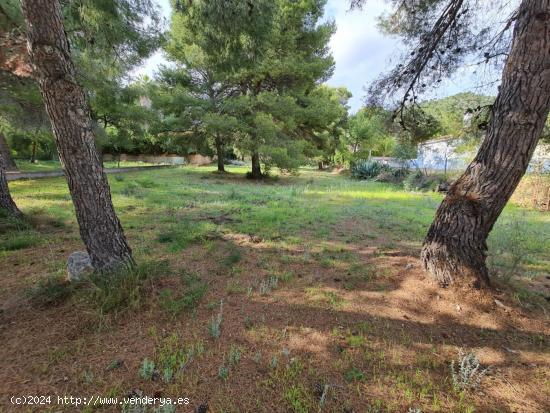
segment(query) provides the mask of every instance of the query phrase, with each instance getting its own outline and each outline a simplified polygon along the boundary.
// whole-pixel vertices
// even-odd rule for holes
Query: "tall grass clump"
[[[130,269],[124,268],[108,273],[100,273],[92,274],[84,285],[82,292],[85,299],[91,304],[99,310],[100,314],[118,313],[128,309],[134,310],[138,309],[144,305],[147,293],[152,290],[155,280],[162,276],[168,275],[172,273],[170,266],[166,261],[151,261],[136,265],[135,267]]]

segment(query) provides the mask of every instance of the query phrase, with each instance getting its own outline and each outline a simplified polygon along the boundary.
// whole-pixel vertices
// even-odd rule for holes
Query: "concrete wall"
[[[120,161],[139,162],[151,163],[155,164],[178,165],[184,165],[187,163],[186,158],[179,156],[173,156],[165,155],[159,156],[137,155],[131,155],[123,154],[119,157],[108,154],[103,155],[103,161],[118,161],[120,158]]]
[[[193,155],[188,155],[186,158],[187,162],[191,165],[199,166],[203,166],[211,164],[213,162],[213,158],[208,156],[204,156],[199,154],[191,154]]]
[[[434,171],[463,171],[475,156],[477,149],[471,151],[463,152],[458,149],[462,142],[457,138],[451,139],[443,139],[426,142],[418,146],[418,155],[416,162],[419,168]],[[536,170],[541,171],[550,172],[550,145],[546,144],[539,144],[535,151],[529,166],[529,171],[532,172]]]
[[[184,165],[188,164],[198,166],[210,165],[213,161],[212,157],[205,156],[198,154],[192,154],[185,157],[180,156],[162,155],[158,156],[140,155],[132,155],[122,154],[120,156],[120,161],[141,162],[156,164],[175,165]],[[103,155],[103,161],[118,161],[119,157],[108,154]]]

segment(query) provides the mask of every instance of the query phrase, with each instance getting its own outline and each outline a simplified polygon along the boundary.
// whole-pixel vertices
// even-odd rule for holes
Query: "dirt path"
[[[10,181],[30,179],[38,179],[64,176],[64,172],[61,170],[53,170],[55,171],[33,172],[7,172],[7,180]],[[174,165],[159,165],[157,166],[134,167],[118,168],[106,168],[105,171],[107,174],[124,173],[133,172],[142,170],[170,168]]]

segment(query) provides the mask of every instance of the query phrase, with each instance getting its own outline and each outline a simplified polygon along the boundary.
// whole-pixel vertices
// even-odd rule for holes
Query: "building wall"
[[[121,154],[120,157],[109,154],[103,155],[103,161],[118,161],[143,162],[156,164],[179,165],[185,165],[187,162],[186,158],[179,156],[175,156],[163,155],[159,156],[139,155],[133,155]]]
[[[471,151],[463,152],[459,148],[462,142],[459,138],[447,138],[437,140],[429,141],[419,145],[418,150],[418,156],[416,162],[419,168],[424,169],[438,171],[460,171],[465,170],[468,165],[475,156],[477,149]],[[540,171],[550,172],[550,145],[546,144],[540,144],[536,149],[529,166],[529,171],[541,170]]]

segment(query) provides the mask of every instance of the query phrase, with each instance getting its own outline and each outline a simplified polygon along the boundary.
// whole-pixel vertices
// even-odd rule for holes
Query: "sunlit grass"
[[[303,242],[304,238],[322,240],[344,222],[363,223],[375,231],[370,237],[383,236],[396,245],[419,248],[443,196],[433,193],[407,192],[396,186],[374,182],[358,181],[305,168],[299,176],[287,176],[274,174],[273,178],[260,183],[246,180],[244,175],[248,167],[227,167],[228,174],[216,174],[214,167],[186,167],[170,169],[134,172],[109,177],[115,207],[128,234],[144,243],[154,243],[170,252],[180,251],[195,242],[202,242],[208,233],[229,232],[261,237],[266,242],[285,243],[289,245]],[[492,265],[507,267],[511,259],[498,251],[519,250],[514,243],[521,242],[521,265],[531,274],[550,270],[547,253],[550,248],[550,215],[509,204],[492,232],[489,242]],[[36,181],[17,181],[9,183],[15,199],[24,212],[30,214],[37,210],[56,219],[67,222],[76,234],[74,211],[64,178],[55,178]],[[522,232],[516,235],[511,229]]]

